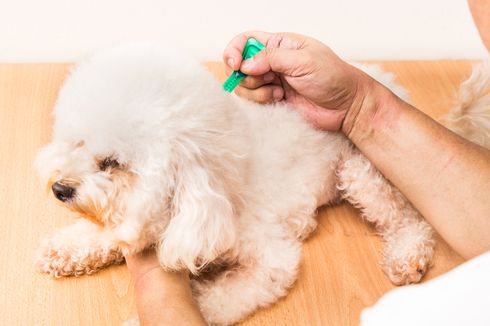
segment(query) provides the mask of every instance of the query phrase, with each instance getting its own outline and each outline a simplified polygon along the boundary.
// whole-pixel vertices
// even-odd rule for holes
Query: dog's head
[[[86,146],[84,140],[74,142],[54,141],[40,151],[36,160],[38,169],[48,189],[63,205],[95,223],[105,226],[112,226],[120,224],[124,218],[124,214],[129,204],[130,194],[137,178],[135,173],[126,161],[120,161],[116,153],[94,153]]]
[[[135,252],[151,244],[158,244],[161,261],[173,268],[185,267],[194,272],[231,246],[235,238],[234,215],[239,206],[241,177],[245,145],[237,114],[230,110],[233,101],[195,60],[169,53],[165,50],[145,44],[122,47],[107,51],[80,65],[67,80],[60,93],[54,112],[53,141],[41,150],[37,158],[37,166],[50,191],[59,202],[94,222],[112,230],[120,244]]]

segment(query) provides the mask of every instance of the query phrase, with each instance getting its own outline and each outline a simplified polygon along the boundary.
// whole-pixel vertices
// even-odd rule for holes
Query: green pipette
[[[249,59],[266,47],[254,38],[249,38],[246,43],[242,55],[243,60]],[[223,84],[223,89],[227,92],[232,92],[233,90],[247,75],[239,70],[233,72]]]

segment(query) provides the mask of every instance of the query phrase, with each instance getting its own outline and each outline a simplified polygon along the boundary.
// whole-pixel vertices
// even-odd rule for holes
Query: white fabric
[[[490,326],[490,252],[487,253],[469,261],[447,273],[427,283],[398,288],[386,294],[373,306],[364,310],[361,315],[361,326],[367,326],[402,325],[419,326],[428,325],[432,326],[439,325],[449,326],[453,325]]]

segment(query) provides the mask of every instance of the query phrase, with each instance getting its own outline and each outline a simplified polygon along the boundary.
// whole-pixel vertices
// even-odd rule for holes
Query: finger
[[[310,38],[299,34],[280,32],[282,33],[276,33],[272,34],[270,38],[268,39],[267,44],[265,44],[267,48],[273,48],[296,49],[300,49],[305,45],[307,41],[312,42]]]
[[[263,44],[266,45],[268,41],[272,34],[266,32],[256,31],[248,31],[235,36],[225,48],[223,55],[223,60],[227,66],[234,70],[239,70],[240,65],[242,61],[242,54],[246,43],[248,39],[252,37],[256,39]]]
[[[246,88],[253,89],[269,84],[277,85],[281,86],[282,84],[279,76],[272,72],[259,76],[247,76],[244,80],[240,82],[240,85]],[[233,70],[227,66],[225,66],[225,75],[230,76],[233,72]]]
[[[234,70],[227,65],[224,65],[225,69],[225,79],[229,77],[234,71]]]
[[[235,89],[235,93],[239,96],[255,102],[264,104],[267,103],[276,102],[282,100],[284,96],[284,91],[281,86],[273,85],[267,85],[256,89],[249,89],[240,86]]]
[[[264,75],[258,76],[247,76],[242,82],[241,80],[240,86],[250,89],[255,89],[270,83],[276,78],[275,74],[271,72],[269,72]]]
[[[244,61],[240,67],[240,70],[247,75],[262,75],[270,71],[283,74],[294,77],[298,77],[307,73],[308,73],[307,68],[312,60],[313,59],[308,51],[300,49],[268,48],[266,48],[251,58]]]

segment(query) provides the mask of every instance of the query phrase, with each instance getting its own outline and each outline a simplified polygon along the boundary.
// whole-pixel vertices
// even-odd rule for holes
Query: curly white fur
[[[37,164],[47,183],[61,182],[75,189],[75,196],[64,204],[100,225],[89,227],[87,222],[81,222],[59,231],[42,246],[39,262],[41,269],[53,275],[77,275],[94,271],[108,264],[121,261],[121,251],[138,251],[154,244],[163,269],[187,269],[199,276],[219,265],[229,266],[225,271],[193,280],[193,290],[205,318],[212,324],[229,324],[239,321],[258,308],[276,302],[296,280],[302,242],[316,227],[315,214],[317,207],[344,198],[361,209],[364,217],[375,225],[386,243],[382,267],[395,284],[418,282],[431,262],[434,244],[431,228],[399,192],[339,133],[317,131],[305,123],[297,113],[282,104],[263,106],[245,101],[222,91],[220,85],[195,61],[183,53],[147,44],[138,44],[115,48],[98,54],[77,67],[63,86],[54,113],[55,117],[53,141],[39,153]],[[377,68],[363,66],[376,78],[400,91],[390,75],[385,75]]]
[[[458,101],[448,114],[441,118],[441,123],[451,130],[473,142],[490,149],[490,61],[488,61],[474,65],[471,75],[466,81],[461,84]]]

